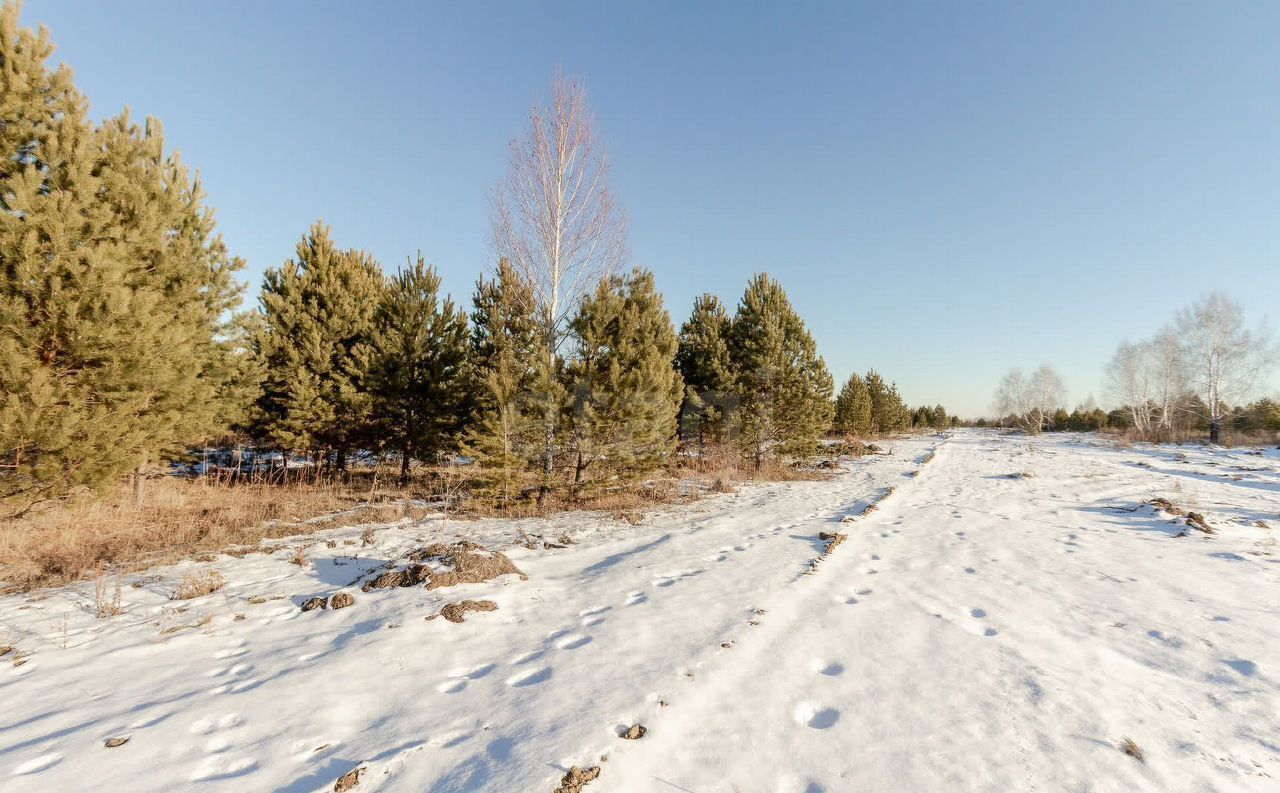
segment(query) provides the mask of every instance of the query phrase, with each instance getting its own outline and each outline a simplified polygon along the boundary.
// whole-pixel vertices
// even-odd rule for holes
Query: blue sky
[[[1243,302],[1254,322],[1280,310],[1280,2],[1137,2],[615,3],[82,2],[27,0],[24,23],[46,23],[99,117],[124,107],[163,119],[169,144],[200,170],[228,245],[249,262],[246,277],[255,293],[264,268],[282,263],[313,219],[325,218],[341,245],[368,249],[390,270],[421,249],[464,303],[479,272],[490,268],[486,194],[505,169],[507,142],[524,131],[530,104],[545,99],[556,66],[585,79],[614,168],[613,187],[628,210],[633,260],[654,271],[677,326],[703,290],[734,304],[753,271],[778,275],[808,323],[837,380],[872,366],[898,383],[909,403],[941,402],[967,416],[986,413],[996,381],[1009,366],[1051,363],[1062,372],[1076,401],[1101,392],[1101,368],[1120,339],[1147,336],[1202,292],[1220,288]]]

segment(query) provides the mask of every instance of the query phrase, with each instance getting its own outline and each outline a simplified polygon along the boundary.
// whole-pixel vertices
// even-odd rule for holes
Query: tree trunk
[[[145,493],[145,471],[147,458],[144,451],[142,458],[137,467],[133,477],[135,506],[140,508],[143,505]]]
[[[410,449],[407,443],[402,449],[402,458],[400,470],[400,485],[403,487],[408,484],[410,463]]]
[[[1210,423],[1210,429],[1209,442],[1217,445],[1220,441],[1220,430],[1221,424],[1220,420],[1215,418]]]

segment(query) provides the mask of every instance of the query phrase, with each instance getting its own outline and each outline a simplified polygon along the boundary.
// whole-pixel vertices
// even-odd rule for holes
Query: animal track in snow
[[[630,606],[639,604],[647,601],[648,596],[639,591],[634,591],[629,593],[625,602],[624,605]]]

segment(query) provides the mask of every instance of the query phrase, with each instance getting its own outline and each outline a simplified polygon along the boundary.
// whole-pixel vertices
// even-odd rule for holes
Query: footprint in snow
[[[525,664],[543,657],[546,653],[546,651],[541,649],[524,653],[512,659],[511,664],[514,665],[520,665]]]
[[[437,691],[444,693],[459,693],[467,687],[467,679],[453,679],[447,680],[437,685]]]
[[[841,675],[845,671],[845,667],[841,663],[833,661],[825,661],[821,659],[815,659],[812,663],[813,669],[819,674],[830,677],[835,677]]]
[[[559,640],[556,645],[557,648],[563,650],[571,650],[579,648],[591,642],[592,638],[589,636],[578,634],[572,634]]]
[[[11,773],[15,776],[27,775],[41,772],[59,763],[63,758],[63,754],[56,752],[41,755],[34,758],[15,767]]]
[[[642,592],[638,591],[634,591],[629,593],[624,604],[628,606],[637,605],[646,601],[649,598]]]
[[[549,667],[541,667],[541,668],[520,673],[508,677],[506,681],[507,685],[513,687],[526,687],[539,684],[551,678],[553,670]]]
[[[829,729],[837,723],[840,717],[840,713],[838,709],[819,705],[814,703],[804,702],[796,706],[793,713],[794,718],[797,723],[814,729],[821,730]]]

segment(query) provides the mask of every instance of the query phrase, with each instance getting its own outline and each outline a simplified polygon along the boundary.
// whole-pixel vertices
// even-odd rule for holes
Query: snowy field
[[[359,526],[279,543],[276,552],[161,569],[124,581],[120,617],[96,619],[94,583],[0,599],[0,644],[14,647],[0,665],[0,791],[332,791],[344,775],[354,791],[555,791],[570,766],[601,769],[585,792],[808,793],[854,791],[1280,791],[1280,453],[1112,445],[1093,436],[1015,437],[973,431],[886,443],[890,453],[851,462],[833,481],[765,484],[652,513],[636,527],[603,515],[570,515],[550,521],[426,521],[378,528],[366,546]],[[432,590],[419,586],[362,591],[358,583],[427,543],[458,537],[503,551],[526,575]],[[189,601],[168,598],[191,567],[217,569],[228,582],[221,591]],[[463,623],[424,618],[463,598],[494,600],[497,611],[469,613]],[[1210,536],[1144,503],[1158,497],[1205,516]],[[518,528],[552,541],[566,532],[577,544],[531,550],[516,544]],[[348,608],[300,611],[303,600],[342,592],[356,597]],[[849,535],[818,565],[822,531]],[[1141,761],[1120,751],[1126,737],[1145,755]],[[637,723],[646,733],[634,741],[619,735]],[[312,564],[290,563],[300,545]]]

